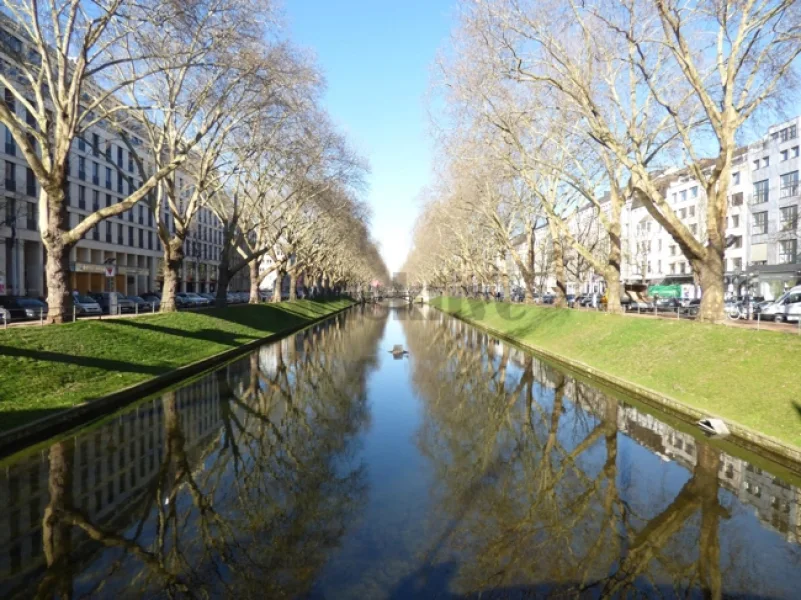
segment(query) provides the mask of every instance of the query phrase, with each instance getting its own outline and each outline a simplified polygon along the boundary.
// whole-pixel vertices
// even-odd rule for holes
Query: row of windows
[[[780,208],[780,214],[779,231],[795,231],[798,227],[798,207],[795,205]],[[767,234],[769,230],[768,225],[768,211],[753,213],[752,233],[756,235]]]
[[[781,175],[780,180],[780,198],[787,198],[799,195],[799,171],[794,171]],[[768,202],[770,198],[769,185],[769,180],[754,182],[754,190],[751,202],[752,206]]]
[[[786,161],[790,159],[799,157],[799,146],[795,146],[781,151],[781,160]],[[753,160],[753,169],[756,170],[763,168],[767,168],[770,164],[770,156],[765,156],[760,159],[758,158]],[[732,177],[736,176],[736,181],[732,180],[734,184],[739,183],[739,173],[735,173]]]

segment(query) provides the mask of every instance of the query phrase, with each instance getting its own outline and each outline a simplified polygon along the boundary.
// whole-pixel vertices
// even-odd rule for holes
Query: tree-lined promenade
[[[702,294],[699,320],[717,323],[723,319],[725,250],[734,243],[726,230],[735,151],[749,124],[763,115],[771,116],[794,93],[801,50],[801,7],[793,0],[739,0],[727,2],[657,0],[612,2],[575,2],[571,0],[491,0],[460,3],[459,26],[438,64],[436,83],[446,111],[439,139],[438,179],[425,196],[425,208],[417,223],[413,250],[404,269],[416,282],[470,289],[491,284],[509,289],[509,261],[519,273],[529,299],[535,291],[535,279],[547,273],[553,277],[558,306],[565,303],[568,262],[584,262],[605,279],[610,312],[620,312],[619,292],[623,255],[621,215],[627,202],[644,206],[653,225],[665,231],[689,265]],[[693,226],[672,206],[665,192],[677,167],[698,182],[701,193],[699,223]]]
[[[210,209],[222,225],[222,250],[216,291],[218,306],[225,306],[228,281],[243,268],[250,271],[251,302],[258,301],[258,284],[271,273],[291,279],[291,298],[298,279],[324,290],[365,285],[386,273],[369,233],[369,213],[361,197],[368,164],[355,153],[321,107],[322,75],[305,53],[283,37],[275,5],[253,0],[211,0],[207,2],[163,2],[155,0],[3,0],[0,26],[3,30],[0,119],[38,184],[37,222],[46,254],[46,290],[50,321],[60,322],[71,318],[70,251],[99,224],[143,204],[152,215],[163,256],[161,311],[174,312],[180,269],[188,252],[187,241],[202,208]],[[75,223],[68,214],[70,161],[78,144],[105,158],[127,194],[117,203],[96,204]],[[276,285],[276,300],[281,300],[281,285]]]

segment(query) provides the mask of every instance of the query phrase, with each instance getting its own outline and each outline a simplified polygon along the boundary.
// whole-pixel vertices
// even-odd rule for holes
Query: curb
[[[282,339],[341,313],[355,305],[348,306],[302,324],[293,326],[170,371],[104,396],[63,410],[0,434],[0,458],[4,458],[15,452],[53,437],[92,418],[99,417],[191,377],[200,374],[235,358],[266,343]]]
[[[789,444],[710,412],[692,407],[674,398],[607,373],[583,363],[512,337],[495,329],[433,306],[438,311],[483,330],[503,340],[517,345],[535,354],[576,372],[604,385],[620,393],[630,395],[647,405],[665,412],[695,427],[699,419],[709,417],[724,419],[732,435],[726,440],[746,450],[762,456],[796,473],[801,473],[801,448]]]

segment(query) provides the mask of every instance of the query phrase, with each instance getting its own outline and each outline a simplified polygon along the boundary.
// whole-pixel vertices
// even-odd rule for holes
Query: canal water
[[[607,394],[473,328],[424,307],[389,308],[381,305],[353,309],[303,332],[270,345],[176,389],[157,395],[60,439],[0,461],[0,598],[228,597],[233,598],[530,598],[673,597],[801,598],[801,495],[796,481],[714,447],[690,431],[677,429],[631,404]],[[409,354],[391,354],[394,345],[402,345]]]

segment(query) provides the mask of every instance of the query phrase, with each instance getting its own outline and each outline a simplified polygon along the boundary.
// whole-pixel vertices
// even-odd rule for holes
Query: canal
[[[0,598],[99,597],[363,598],[700,597],[798,598],[801,587],[801,495],[797,481],[766,463],[711,444],[691,430],[662,421],[630,401],[614,397],[472,327],[425,307],[357,307],[167,392],[143,400],[118,413],[0,462]],[[409,354],[389,352],[400,344]]]

